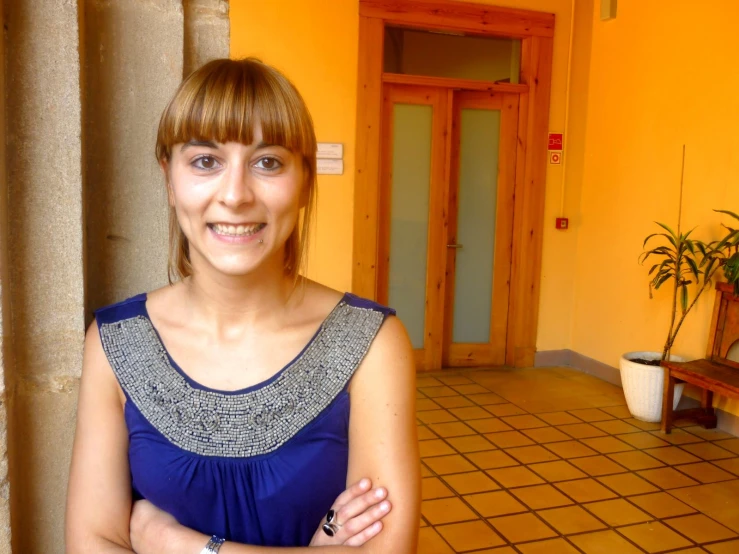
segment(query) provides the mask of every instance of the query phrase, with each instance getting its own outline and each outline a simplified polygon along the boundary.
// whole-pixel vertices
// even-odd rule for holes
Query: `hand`
[[[371,481],[365,478],[350,487],[337,498],[332,507],[335,514],[332,521],[339,527],[338,532],[332,537],[326,534],[322,529],[325,519],[321,521],[318,528],[311,541],[309,546],[327,546],[336,545],[361,546],[379,533],[382,529],[382,518],[389,513],[391,506],[390,502],[386,500],[387,492],[383,487],[370,490]]]
[[[175,518],[146,500],[139,500],[134,503],[130,521],[130,537],[133,550],[138,554],[163,554],[170,543],[166,538],[167,531],[180,526]]]

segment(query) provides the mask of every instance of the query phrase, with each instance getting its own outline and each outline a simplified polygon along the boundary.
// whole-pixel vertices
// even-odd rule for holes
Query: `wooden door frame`
[[[383,46],[385,25],[394,25],[457,31],[483,36],[511,37],[521,39],[521,85],[463,81],[472,88],[513,92],[520,94],[510,298],[505,365],[516,367],[533,367],[536,349],[541,269],[548,123],[552,68],[554,14],[445,0],[360,0],[356,156],[356,169],[354,191],[354,215],[352,289],[355,294],[375,299],[379,274],[377,270],[380,184],[380,154],[383,80],[398,82],[454,86],[454,80],[441,78],[383,75]]]

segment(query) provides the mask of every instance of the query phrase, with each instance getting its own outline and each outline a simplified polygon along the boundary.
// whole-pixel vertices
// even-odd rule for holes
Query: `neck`
[[[236,276],[226,275],[211,268],[199,268],[199,264],[193,264],[193,275],[184,280],[187,302],[187,311],[194,321],[199,321],[218,335],[225,336],[239,335],[248,330],[259,326],[264,329],[271,328],[280,328],[295,299],[293,293],[295,286],[292,278],[285,274],[282,264],[264,264],[252,274]]]

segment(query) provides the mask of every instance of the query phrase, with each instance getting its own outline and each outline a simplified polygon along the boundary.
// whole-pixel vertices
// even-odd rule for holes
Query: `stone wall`
[[[63,531],[65,497],[85,328],[95,308],[166,283],[167,228],[164,186],[152,153],[159,114],[185,72],[213,57],[229,56],[228,2],[221,0],[4,0],[0,9],[3,26],[0,117],[0,168],[0,278],[0,528],[0,554],[11,551],[18,552],[51,554],[64,552]]]

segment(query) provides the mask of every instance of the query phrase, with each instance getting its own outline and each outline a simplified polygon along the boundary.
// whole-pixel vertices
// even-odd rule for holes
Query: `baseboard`
[[[568,367],[592,375],[617,386],[621,387],[620,370],[571,350],[567,349],[536,352],[535,358],[535,367]],[[717,424],[718,429],[739,437],[739,416],[716,408]],[[698,400],[683,395],[678,409],[697,407],[701,405]]]
[[[618,369],[569,349],[536,352],[535,360],[535,367],[567,366],[594,376],[613,384],[622,387],[620,373]]]

